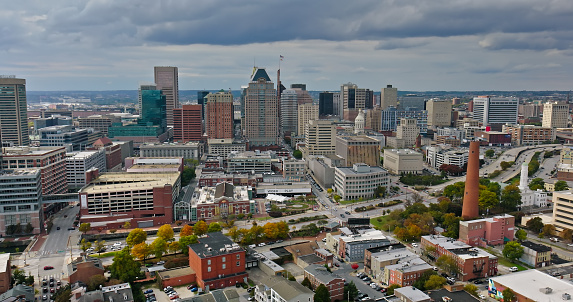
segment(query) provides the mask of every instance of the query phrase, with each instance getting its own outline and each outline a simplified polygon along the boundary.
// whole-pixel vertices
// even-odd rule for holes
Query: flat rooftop
[[[469,248],[473,247],[469,245],[455,239],[448,237],[447,237],[440,235],[427,235],[421,237],[425,239],[434,245],[438,245],[442,247],[447,250],[458,249]]]
[[[8,267],[8,263],[10,259],[10,253],[3,253],[5,254],[0,254],[0,273],[2,273],[6,272]]]
[[[573,283],[553,277],[534,269],[529,269],[531,270],[522,271],[496,277],[490,279],[490,286],[492,282],[496,282],[505,288],[508,287],[513,291],[527,298],[532,301],[543,301],[547,302],[562,301],[562,295],[566,293],[573,294]],[[542,292],[541,289],[551,288],[551,292],[549,293]]]
[[[198,239],[199,243],[193,244],[188,246],[201,258],[207,258],[220,255],[224,255],[240,251],[244,251],[240,246],[224,235],[220,232],[214,232],[208,233],[205,236]]]
[[[137,173],[115,172],[101,174],[98,178],[94,179],[90,184],[80,190],[80,193],[86,193],[90,194],[99,193],[124,191],[141,189],[142,190],[151,189],[157,187],[163,187],[167,184],[174,186],[180,176],[180,172],[152,173]]]

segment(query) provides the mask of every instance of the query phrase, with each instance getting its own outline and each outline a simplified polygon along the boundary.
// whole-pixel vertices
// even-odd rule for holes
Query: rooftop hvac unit
[[[547,294],[553,293],[552,292],[552,288],[548,287],[544,287],[546,288],[542,288],[541,287],[540,292]]]

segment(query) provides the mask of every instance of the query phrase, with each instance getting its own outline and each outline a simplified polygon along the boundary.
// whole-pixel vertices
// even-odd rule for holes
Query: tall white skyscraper
[[[26,81],[25,79],[14,78],[16,76],[0,76],[0,128],[2,140],[5,142],[11,142],[17,146],[25,146],[29,145],[29,141],[27,117]]]
[[[499,124],[504,124],[508,123],[513,124],[517,124],[518,108],[519,103],[517,98],[498,98],[486,96],[481,96],[473,98],[473,118],[484,125]]]
[[[565,128],[568,126],[569,106],[567,103],[544,103],[543,106],[543,115],[542,126],[549,128]]]

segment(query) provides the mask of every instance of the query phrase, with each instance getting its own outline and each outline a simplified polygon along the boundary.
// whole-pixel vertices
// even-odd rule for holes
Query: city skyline
[[[237,90],[248,82],[253,65],[266,68],[275,83],[280,55],[284,56],[281,66],[283,83],[305,83],[311,91],[336,90],[343,83],[350,82],[378,92],[389,83],[400,90],[419,91],[454,90],[570,90],[573,76],[573,25],[568,19],[573,13],[573,4],[567,1],[522,1],[516,2],[482,1],[469,3],[460,1],[425,2],[362,1],[359,5],[350,2],[316,1],[311,2],[295,1],[272,3],[249,2],[233,3],[213,1],[202,3],[132,2],[76,1],[63,0],[56,2],[5,3],[0,21],[3,31],[1,73],[27,79],[28,91],[79,90],[114,90],[137,89],[139,83],[153,81],[153,73],[148,71],[155,66],[177,66],[179,70],[179,88],[183,90],[196,89],[228,89]]]

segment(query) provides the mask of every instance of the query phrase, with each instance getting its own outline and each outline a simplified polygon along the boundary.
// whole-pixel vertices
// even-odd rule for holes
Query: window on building
[[[208,265],[211,265],[211,261],[210,258],[207,262]]]
[[[222,264],[222,269],[226,269],[226,264]]]
[[[237,254],[236,257],[238,259],[240,259],[240,254]]]
[[[226,262],[226,257],[222,257],[222,262]]]
[[[236,266],[240,266],[240,261],[237,261],[236,264]]]

